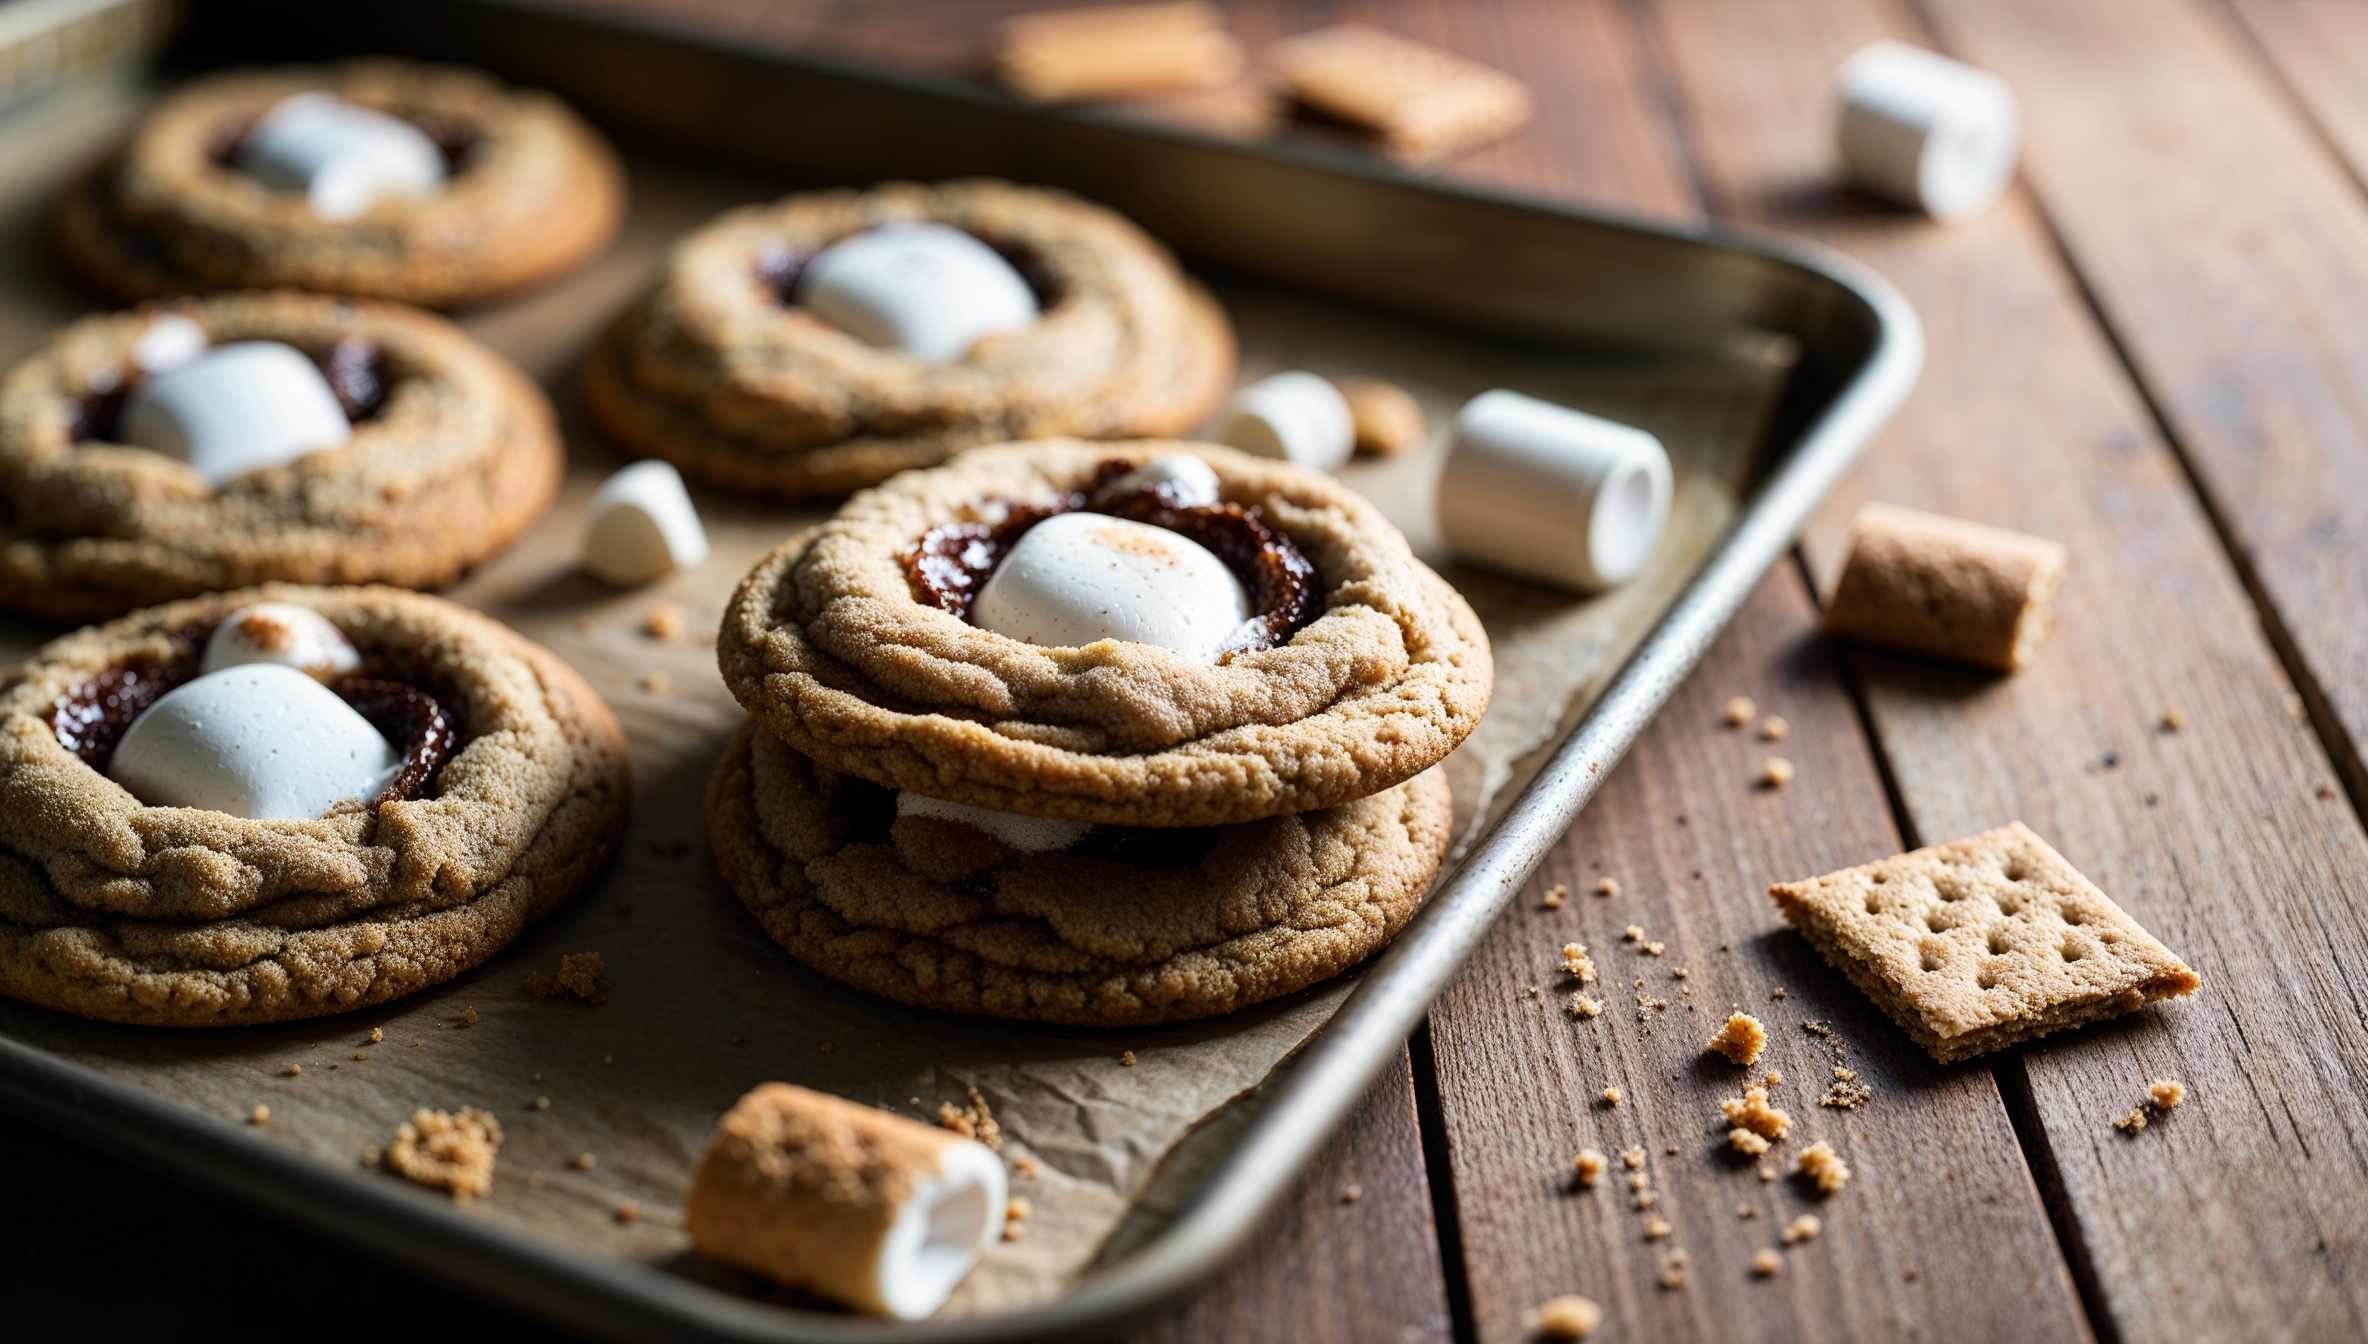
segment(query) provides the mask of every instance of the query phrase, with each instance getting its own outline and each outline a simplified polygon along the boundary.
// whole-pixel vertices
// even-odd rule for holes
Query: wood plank
[[[1856,44],[1885,34],[1930,42],[1904,7],[1882,0],[1654,0],[1652,9],[1718,210],[1736,219],[1821,235],[1866,259],[1910,294],[1925,318],[1932,352],[1921,390],[1811,536],[1828,570],[1850,504],[1870,495],[2063,538],[2075,554],[2054,636],[2035,667],[2009,680],[1980,677],[1868,653],[1851,659],[1914,835],[1941,840],[2021,817],[2203,972],[2199,997],[2028,1046],[1997,1061],[2101,1336],[2124,1339],[2359,1337],[2368,1169],[2357,1100],[2368,1083],[2368,1017],[2352,984],[2368,963],[2368,918],[2350,894],[2368,890],[2368,836],[2328,786],[2333,770],[2316,737],[2287,713],[2279,664],[2209,522],[2028,201],[2018,196],[1971,224],[1939,229],[1829,190],[1829,72]],[[2033,123],[2032,173],[2048,199],[2139,188],[2118,157],[2161,163],[2147,136],[2200,148],[2193,119],[2168,105],[2210,94],[2152,55],[2172,39],[2070,19],[2071,3],[1963,7],[1942,0],[1950,36],[2017,85]],[[2157,253],[2194,222],[2183,209],[2147,214],[2089,206],[2125,225],[2111,247]],[[2141,1136],[2107,1127],[2162,1075],[2188,1082],[2188,1105]],[[2244,322],[2259,307],[2199,304],[2184,313],[2192,342],[2286,339]],[[2181,293],[2222,292],[2214,269],[2241,280],[2257,263],[2191,258],[2187,273],[2153,279]],[[2113,137],[2065,124],[2125,98],[2154,120]],[[2189,162],[2164,183],[2218,201],[2248,189]],[[2263,464],[2328,479],[2346,448],[2315,459],[2293,442]],[[2089,265],[2103,232],[2074,249],[2092,290],[2127,284],[2128,261]],[[2211,376],[2231,415],[2258,401],[2234,365]],[[2188,15],[2153,13],[2189,44],[2226,36]],[[2330,615],[2349,615],[2337,584],[2314,590]],[[2166,706],[2187,714],[2183,732],[2157,728]]]
[[[1854,709],[1820,641],[1805,581],[1788,565],[1772,575],[1593,803],[1431,1017],[1473,1313],[1480,1341],[1524,1339],[1523,1314],[1554,1293],[1580,1291],[1606,1304],[1623,1339],[1747,1341],[2014,1337],[2029,1341],[2086,1339],[2077,1299],[1989,1072],[1937,1067],[1773,917],[1764,886],[1893,852],[1898,840]],[[1829,1139],[1856,1173],[1841,1194],[1821,1200],[1795,1176],[1769,1183],[1728,1146],[1717,1102],[1772,1068],[1783,1074],[1773,1098],[1795,1119],[1790,1138],[1764,1161],[1785,1168],[1807,1142]],[[1620,1165],[1592,1192],[1573,1189],[1572,1156],[1583,1145],[1614,1153],[1643,1144],[1656,1205],[1637,1211]],[[1759,1066],[1746,1071],[1704,1052],[1703,1043],[1736,1004],[1765,1022],[1772,1038]],[[1556,950],[1573,938],[1588,945],[1601,976],[1602,1017],[1574,1019]],[[1834,1062],[1807,1022],[1829,1023],[1873,1099],[1858,1111],[1820,1108]],[[1793,735],[1779,746],[1723,722],[1722,705],[1737,693],[1790,720]],[[1777,1278],[1756,1278],[1750,1260],[1802,1212],[1823,1218],[1823,1236],[1785,1251]],[[1758,763],[1781,750],[1800,770],[1782,791],[1755,785]],[[1682,1291],[1658,1284],[1672,1246],[1690,1256]],[[1632,923],[1666,950],[1653,957],[1621,934]],[[1539,894],[1556,882],[1572,891],[1560,910],[1543,909]],[[1674,1225],[1666,1240],[1646,1240],[1653,1216]],[[1666,1009],[1638,1007],[1638,980]],[[1595,894],[1605,876],[1621,883],[1616,897]],[[1599,1099],[1613,1085],[1624,1093],[1617,1107]]]
[[[2350,0],[2226,0],[2290,90],[2306,108],[2318,129],[2343,157],[2356,180],[2368,185],[2368,8]]]

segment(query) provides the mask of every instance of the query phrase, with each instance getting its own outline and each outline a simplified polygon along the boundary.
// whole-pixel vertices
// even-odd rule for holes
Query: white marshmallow
[[[607,583],[623,588],[648,582],[672,570],[694,568],[709,556],[709,542],[680,474],[671,463],[649,459],[619,470],[600,486],[588,507],[581,551],[581,567]]]
[[[882,1311],[897,1319],[916,1320],[933,1314],[1001,1236],[1009,1202],[1007,1178],[1001,1157],[975,1140],[958,1140],[941,1150],[936,1172],[921,1179],[897,1212],[878,1248],[873,1293]]]
[[[1842,106],[1838,130],[1839,151],[1851,179],[1865,190],[1947,222],[1967,218],[1990,206],[2011,181],[2019,153],[2020,121],[2018,104],[2009,86],[1992,74],[1934,53],[1894,41],[1878,41],[1860,49],[1841,65],[1835,79]]]
[[[326,687],[297,669],[272,663],[252,663],[204,675],[164,695],[135,720],[116,749],[108,774],[148,806],[201,808],[255,820],[315,819],[344,799],[373,800],[401,768],[403,756],[369,722]]]
[[[1213,553],[1178,532],[1083,511],[1052,516],[1028,530],[989,577],[971,607],[971,620],[980,627],[1037,645],[1072,648],[1110,639],[1157,645],[1201,664],[1213,664],[1253,609],[1244,587]]]
[[[1165,485],[1167,497],[1178,507],[1202,507],[1216,504],[1220,496],[1220,482],[1214,470],[1201,458],[1187,454],[1169,454],[1152,460],[1121,477],[1110,486],[1114,494],[1125,494]]]
[[[937,799],[907,791],[897,794],[897,816],[929,817],[964,824],[992,836],[1008,848],[1021,853],[1063,852],[1079,842],[1092,828],[1090,823],[1029,816]]]
[[[1317,470],[1334,471],[1351,458],[1355,443],[1354,416],[1345,398],[1330,381],[1312,373],[1294,371],[1277,374],[1238,392],[1219,415],[1217,440],[1255,455],[1282,459]]]
[[[1448,546],[1464,560],[1587,593],[1626,582],[1642,568],[1666,527],[1674,481],[1667,454],[1658,439],[1644,431],[1500,388],[1475,398],[1459,411],[1451,431],[1451,449],[1437,488],[1438,520]]]
[[[158,315],[133,346],[132,361],[145,375],[154,376],[173,371],[197,360],[209,349],[210,341],[204,329],[197,323],[184,315],[169,312]]]
[[[1040,315],[1034,295],[1018,271],[984,242],[961,230],[931,221],[886,224],[845,238],[821,251],[803,268],[795,301],[870,345],[900,350],[927,363],[949,363],[962,359],[981,336],[1030,326]]]
[[[355,219],[384,196],[428,196],[446,180],[445,159],[434,141],[416,127],[396,117],[344,101],[330,92],[314,91],[286,98],[259,118],[242,139],[235,155],[237,166],[274,190],[305,192],[311,212],[328,221]]]
[[[299,350],[277,342],[256,341],[224,344],[172,370],[141,379],[128,395],[119,420],[119,437],[127,444],[153,449],[188,462],[217,487],[250,471],[287,463],[315,450],[342,445],[351,438],[351,427],[337,398],[319,369]]]
[[[361,660],[357,649],[337,627],[312,609],[289,603],[266,602],[243,607],[224,620],[210,636],[201,658],[201,675],[240,665],[267,663],[291,667],[325,684],[358,670]]]

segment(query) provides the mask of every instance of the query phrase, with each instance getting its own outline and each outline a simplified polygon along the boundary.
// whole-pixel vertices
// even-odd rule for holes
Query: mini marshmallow
[[[352,429],[333,390],[314,363],[294,346],[256,340],[219,346],[176,368],[139,380],[126,399],[119,421],[119,436],[124,443],[149,448],[186,461],[217,487],[253,470],[285,464],[316,450],[345,444]]]
[[[1111,639],[1158,645],[1201,664],[1213,664],[1253,611],[1246,589],[1217,556],[1186,536],[1146,524],[1085,512],[1058,514],[1027,530],[991,575],[971,606],[971,621],[979,627],[1038,645],[1073,648]]]
[[[1216,504],[1220,499],[1221,485],[1215,471],[1201,458],[1187,454],[1168,454],[1152,460],[1121,477],[1110,486],[1112,494],[1123,494],[1163,487],[1166,498],[1177,507],[1203,507]]]
[[[934,818],[966,825],[989,835],[1013,851],[1024,853],[1064,852],[1084,838],[1093,827],[1088,823],[1023,815],[937,799],[906,791],[897,794],[897,815]]]
[[[899,350],[930,364],[961,360],[981,337],[1030,326],[1040,315],[1035,297],[1018,270],[985,243],[960,229],[930,221],[885,224],[846,238],[822,250],[803,268],[795,292],[796,302],[870,345]]]
[[[627,587],[648,582],[672,570],[696,567],[709,555],[709,542],[680,474],[671,463],[649,459],[629,466],[612,475],[597,491],[588,507],[581,556],[581,567],[612,586]]]
[[[2021,115],[2011,88],[1992,74],[1934,53],[1894,41],[1878,41],[1860,49],[1841,65],[1835,79],[1842,106],[1838,129],[1839,152],[1852,181],[1867,191],[1947,222],[1968,218],[1989,206],[2011,181],[2019,153]]]
[[[132,351],[132,362],[144,375],[153,376],[164,374],[194,362],[209,350],[210,341],[204,329],[193,320],[181,314],[166,312],[158,315],[143,334],[135,341]]]
[[[108,775],[148,806],[206,809],[254,820],[314,819],[345,799],[373,800],[400,770],[404,757],[367,720],[317,680],[294,668],[274,663],[249,663],[204,675],[162,696],[133,722],[114,753]]]
[[[984,1144],[907,1118],[788,1084],[766,1083],[749,1092],[724,1117],[697,1169],[684,1210],[684,1230],[699,1253],[869,1312],[912,1321],[934,1313],[1003,1233],[1009,1186],[1001,1159]]]
[[[1659,440],[1645,431],[1500,388],[1475,398],[1460,410],[1451,429],[1451,447],[1437,490],[1438,520],[1448,546],[1463,560],[1583,592],[1598,592],[1626,581],[1638,573],[1658,542],[1669,516],[1674,481],[1669,460]]]
[[[1350,405],[1333,383],[1313,373],[1294,371],[1276,374],[1236,393],[1218,418],[1217,440],[1254,455],[1282,459],[1317,470],[1333,471],[1350,459],[1356,442],[1355,424]]]
[[[275,191],[305,192],[312,214],[333,222],[353,219],[386,196],[423,196],[433,193],[446,179],[445,159],[434,141],[409,122],[343,100],[324,90],[288,97],[261,116],[242,139],[235,154],[236,166]]]
[[[201,661],[201,675],[235,666],[266,663],[291,667],[325,684],[357,671],[361,661],[358,651],[339,628],[310,608],[290,603],[266,602],[239,609],[223,621],[208,639]]]

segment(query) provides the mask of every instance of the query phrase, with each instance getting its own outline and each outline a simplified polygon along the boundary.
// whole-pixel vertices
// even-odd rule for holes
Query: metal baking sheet
[[[1242,148],[1120,123],[1029,111],[980,95],[516,5],[411,5],[378,17],[201,5],[191,37],[198,60],[389,50],[466,60],[566,95],[627,142],[637,199],[626,239],[588,272],[464,323],[550,385],[570,422],[571,480],[561,503],[525,543],[452,591],[572,659],[619,711],[634,747],[637,811],[622,857],[594,888],[477,972],[385,1009],[291,1027],[216,1033],[133,1031],[0,1004],[0,1093],[17,1108],[562,1323],[605,1336],[1016,1338],[1091,1331],[1156,1305],[1220,1263],[1387,1060],[1478,937],[1913,379],[1920,352],[1913,317],[1886,288],[1823,254],[1653,228],[1432,185],[1320,153]],[[1390,376],[1415,390],[1436,423],[1474,391],[1509,385],[1655,428],[1680,464],[1679,525],[1648,579],[1592,603],[1449,567],[1491,627],[1501,684],[1488,721],[1449,768],[1463,828],[1462,862],[1401,940],[1360,975],[1230,1017],[1145,1033],[1072,1032],[919,1013],[841,990],[790,962],[737,910],[699,845],[698,785],[739,715],[716,680],[705,639],[736,576],[774,541],[820,514],[702,494],[717,556],[656,589],[619,597],[574,576],[567,561],[583,497],[616,460],[576,423],[567,384],[591,331],[645,287],[668,241],[721,208],[805,184],[976,173],[1061,185],[1123,208],[1212,279],[1242,332],[1245,377],[1283,366]],[[940,1321],[891,1329],[827,1313],[689,1255],[674,1216],[698,1144],[739,1090],[780,1077],[922,1115],[978,1085],[1042,1171],[1029,1241],[998,1250]],[[56,185],[120,137],[152,93],[128,85],[86,89],[0,126],[0,359],[93,303],[57,280],[37,237]],[[416,1104],[495,1108],[511,1131],[494,1197],[461,1211],[361,1166],[357,1157]],[[1347,472],[1439,564],[1426,506],[1438,443],[1421,457]],[[523,974],[587,946],[605,953],[616,990],[607,1006],[539,1003],[519,991]],[[680,606],[698,636],[654,643],[637,626],[656,601]],[[861,129],[829,137],[751,133],[818,118]],[[8,626],[0,650],[11,661],[44,632]],[[258,1101],[273,1109],[264,1131],[236,1123]],[[589,1174],[565,1166],[577,1150],[602,1157]]]

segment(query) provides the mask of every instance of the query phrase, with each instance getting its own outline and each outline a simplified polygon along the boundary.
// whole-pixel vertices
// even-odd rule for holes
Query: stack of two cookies
[[[1202,444],[1049,440],[979,449],[856,495],[831,521],[786,541],[743,579],[717,644],[723,678],[756,721],[733,738],[707,789],[710,840],[724,874],[773,938],[807,964],[853,987],[934,1009],[1079,1025],[1136,1026],[1223,1013],[1303,988],[1354,966],[1402,929],[1426,893],[1448,846],[1450,801],[1435,765],[1477,724],[1489,697],[1493,665],[1476,616],[1372,507],[1323,475]]]

